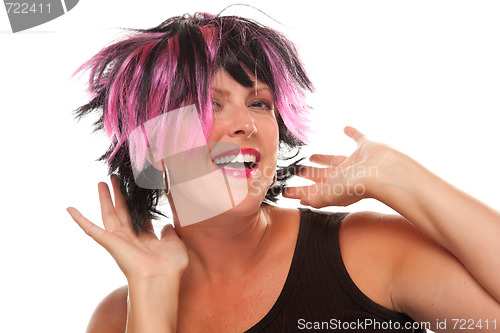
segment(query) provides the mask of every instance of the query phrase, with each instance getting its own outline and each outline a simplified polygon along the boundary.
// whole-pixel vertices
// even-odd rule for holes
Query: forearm
[[[127,326],[126,333],[163,333],[176,332],[179,288],[180,286],[180,276],[173,275],[172,277],[152,280],[146,280],[129,282],[129,294],[128,305]]]
[[[500,259],[498,255],[500,251],[500,213],[452,186],[432,173],[410,158],[400,153],[394,153],[384,164],[376,178],[368,186],[372,196],[386,204],[397,211],[454,254],[483,287],[498,301],[500,301]]]

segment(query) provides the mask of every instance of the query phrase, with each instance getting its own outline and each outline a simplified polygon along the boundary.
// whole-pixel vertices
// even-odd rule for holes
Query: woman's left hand
[[[491,318],[499,315],[500,287],[498,280],[500,273],[500,261],[497,254],[500,253],[500,244],[498,240],[500,233],[500,217],[499,212],[449,184],[406,155],[386,145],[368,140],[363,134],[351,127],[346,127],[343,132],[357,142],[358,148],[349,156],[312,155],[310,161],[327,166],[325,168],[307,167],[302,168],[298,175],[314,181],[313,185],[285,189],[284,197],[300,199],[302,204],[318,208],[329,206],[345,206],[356,202],[364,198],[374,198],[391,208],[444,248],[457,259],[444,259],[446,255],[433,244],[425,249],[432,254],[422,258],[421,242],[407,243],[404,262],[410,262],[405,269],[408,273],[401,276],[417,276],[421,269],[413,271],[413,267],[427,267],[434,274],[432,279],[414,281],[408,286],[409,278],[402,283],[407,287],[397,288],[405,293],[402,297],[410,295],[409,291],[421,290],[426,296],[434,297],[427,292],[430,289],[453,294],[453,298],[471,300],[476,304],[470,314],[471,318],[481,318],[489,309]],[[418,297],[408,297],[407,308],[423,309],[418,303]],[[436,298],[447,310],[460,303],[447,302],[445,297]],[[455,267],[455,271],[434,269],[434,267]],[[412,251],[415,259],[409,260]],[[425,304],[429,303],[429,298],[425,298]],[[443,286],[443,281],[451,282]],[[457,307],[455,311],[464,311]],[[455,281],[461,282],[452,286]],[[413,265],[418,260],[420,264]]]
[[[346,206],[354,203],[362,199],[375,196],[372,190],[375,182],[384,168],[389,157],[393,155],[396,151],[387,145],[369,140],[360,132],[356,128],[346,127],[343,132],[357,143],[358,147],[350,156],[336,155],[325,155],[315,154],[310,157],[310,161],[325,166],[324,168],[305,166],[297,175],[316,182],[313,185],[287,188],[284,193],[284,197],[302,200],[301,204],[319,208],[329,206]]]

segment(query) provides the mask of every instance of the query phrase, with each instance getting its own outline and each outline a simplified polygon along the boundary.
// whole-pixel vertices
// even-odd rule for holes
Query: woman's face
[[[179,222],[183,226],[203,221],[222,214],[241,216],[249,215],[257,211],[274,179],[279,141],[279,131],[274,109],[273,92],[267,85],[250,76],[255,83],[254,87],[247,88],[239,84],[225,71],[221,69],[214,74],[211,81],[211,95],[214,114],[211,131],[207,139],[204,135],[196,109],[193,105],[169,112],[155,121],[164,125],[146,124],[144,131],[154,133],[155,128],[163,128],[170,123],[163,132],[171,134],[160,141],[166,143],[161,147],[150,147],[155,152],[156,170],[162,170],[158,161],[164,161],[169,172],[171,196]],[[149,134],[150,142],[156,142],[155,137],[164,137],[160,132],[155,135]]]
[[[230,183],[234,185],[230,190],[238,192],[238,186],[247,188],[240,188],[241,193],[248,193],[245,198],[230,211],[234,213],[250,213],[259,207],[273,181],[276,169],[279,135],[278,126],[274,109],[273,92],[268,85],[258,80],[248,72],[250,78],[255,82],[254,87],[244,87],[236,81],[223,69],[219,69],[214,75],[211,82],[211,93],[214,115],[212,129],[207,141],[211,143],[223,143],[214,145],[211,154],[213,164],[217,168],[221,168]]]

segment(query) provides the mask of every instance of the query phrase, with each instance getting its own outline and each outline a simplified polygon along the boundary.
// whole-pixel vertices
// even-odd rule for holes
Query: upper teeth
[[[217,164],[223,164],[233,162],[241,162],[239,163],[248,162],[256,162],[256,156],[251,154],[241,154],[241,153],[237,155],[230,155],[217,158],[214,159],[214,163]]]

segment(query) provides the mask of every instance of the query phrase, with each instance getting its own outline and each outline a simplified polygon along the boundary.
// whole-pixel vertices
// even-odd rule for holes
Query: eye
[[[215,100],[212,100],[212,108],[213,112],[217,112],[221,111],[223,107],[221,103]]]
[[[265,100],[255,100],[250,103],[249,107],[255,109],[260,110],[269,111],[273,110],[273,107],[271,103]]]

